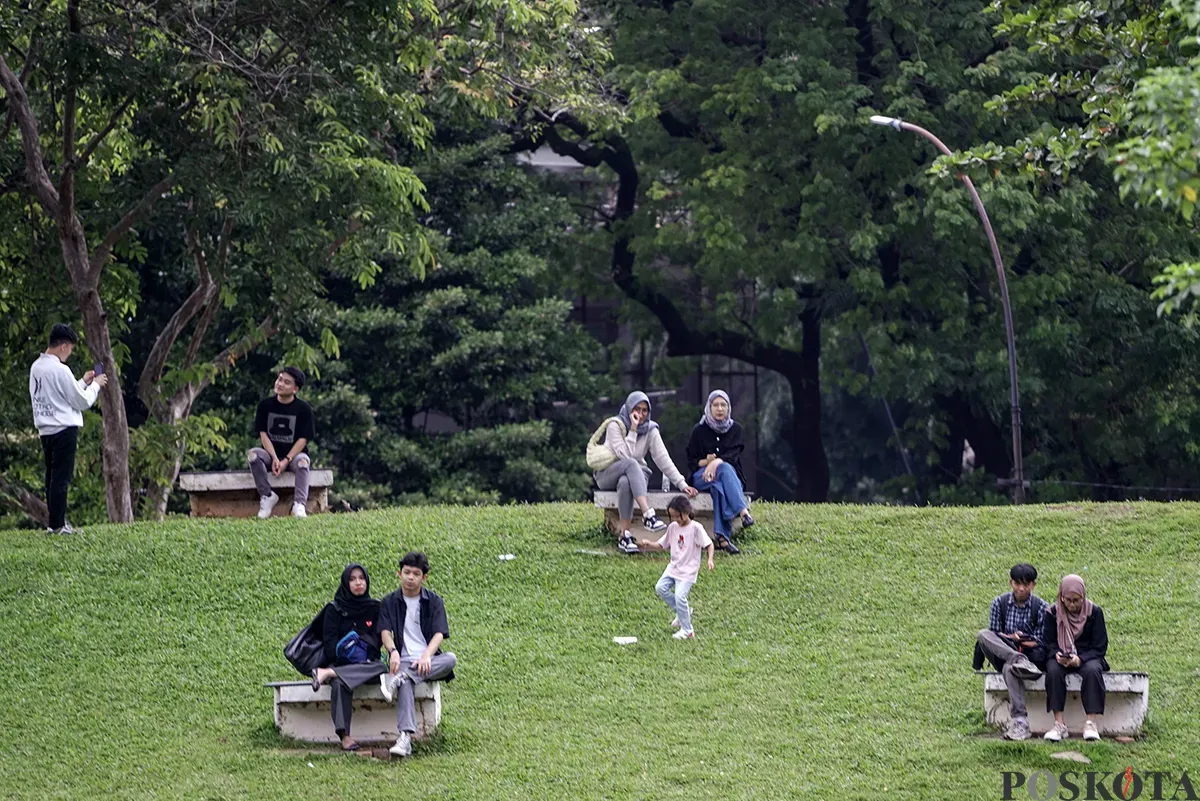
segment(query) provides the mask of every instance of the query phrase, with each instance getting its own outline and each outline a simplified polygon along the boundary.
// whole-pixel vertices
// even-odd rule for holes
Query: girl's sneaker
[[[671,638],[678,640],[692,639],[695,635],[693,630],[685,630],[681,629],[673,634]]]
[[[1067,726],[1061,723],[1055,723],[1053,727],[1043,736],[1045,740],[1053,742],[1058,742],[1065,738],[1069,737],[1069,732]]]

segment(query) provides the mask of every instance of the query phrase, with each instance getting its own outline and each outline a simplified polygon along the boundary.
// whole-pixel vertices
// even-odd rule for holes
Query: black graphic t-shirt
[[[274,446],[277,458],[282,459],[287,456],[297,438],[302,438],[310,442],[315,438],[315,427],[311,407],[303,400],[296,398],[289,404],[280,403],[277,396],[272,396],[258,404],[255,422],[255,434],[266,432]],[[307,443],[302,452],[307,453]]]

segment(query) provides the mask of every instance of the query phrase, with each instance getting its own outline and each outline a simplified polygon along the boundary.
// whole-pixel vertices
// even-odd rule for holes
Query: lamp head
[[[897,131],[901,129],[902,119],[878,115],[873,115],[869,118],[871,123],[890,127]]]

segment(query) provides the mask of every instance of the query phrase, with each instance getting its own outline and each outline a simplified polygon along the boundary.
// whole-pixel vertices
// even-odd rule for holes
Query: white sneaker
[[[261,497],[257,517],[261,519],[266,519],[270,517],[273,510],[279,501],[279,495],[273,491],[269,496]]]
[[[1086,720],[1083,730],[1083,739],[1095,741],[1101,739],[1097,726],[1092,720]]]
[[[681,629],[673,634],[671,638],[678,640],[692,639],[695,635],[693,630],[685,630]]]
[[[393,701],[394,695],[394,690],[397,682],[402,674],[398,672],[395,676],[385,673],[380,676],[381,691],[385,699],[389,703]]]
[[[389,753],[395,756],[402,757],[411,756],[412,752],[411,735],[406,732],[401,732],[398,739],[394,745],[389,749]]]
[[[635,540],[627,530],[618,542],[618,549],[626,554],[635,554],[640,553],[639,548]]]
[[[300,503],[293,503],[291,509],[291,516],[298,518],[306,518],[307,514],[305,505]]]
[[[1069,737],[1069,732],[1067,726],[1061,723],[1055,723],[1053,727],[1043,736],[1045,740],[1053,742],[1058,742],[1065,738]]]
[[[670,622],[670,626],[677,629],[681,627],[681,624],[677,616]]]

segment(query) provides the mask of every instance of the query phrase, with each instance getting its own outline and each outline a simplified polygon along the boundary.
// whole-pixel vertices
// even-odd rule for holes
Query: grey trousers
[[[632,458],[623,458],[603,470],[593,473],[598,489],[605,491],[616,490],[618,495],[618,511],[621,520],[633,518],[634,498],[647,494],[651,470]]]
[[[269,482],[269,476],[272,464],[272,457],[264,448],[252,448],[249,453],[249,465],[254,478],[257,491],[261,497],[268,497],[272,491]],[[309,480],[310,458],[307,453],[301,453],[296,456],[294,461],[288,463],[286,470],[294,472],[296,476],[295,480],[294,503],[306,504],[309,496]]]
[[[411,733],[416,732],[414,686],[425,681],[436,681],[446,677],[458,665],[455,654],[446,652],[434,655],[431,659],[431,670],[429,676],[423,677],[415,670],[410,667],[412,659],[402,659],[401,673],[404,677],[396,690],[397,704],[397,731]]]
[[[1002,673],[1009,693],[1010,701],[1010,713],[1013,718],[1026,717],[1027,711],[1023,680],[1013,672],[1013,661],[1020,653],[1009,645],[994,632],[989,629],[984,629],[977,634],[977,641],[985,654],[995,658],[1003,663]]]
[[[330,681],[331,693],[331,715],[336,733],[339,737],[347,735],[350,730],[354,689],[372,679],[386,672],[386,665],[379,661],[333,667],[336,677]]]

